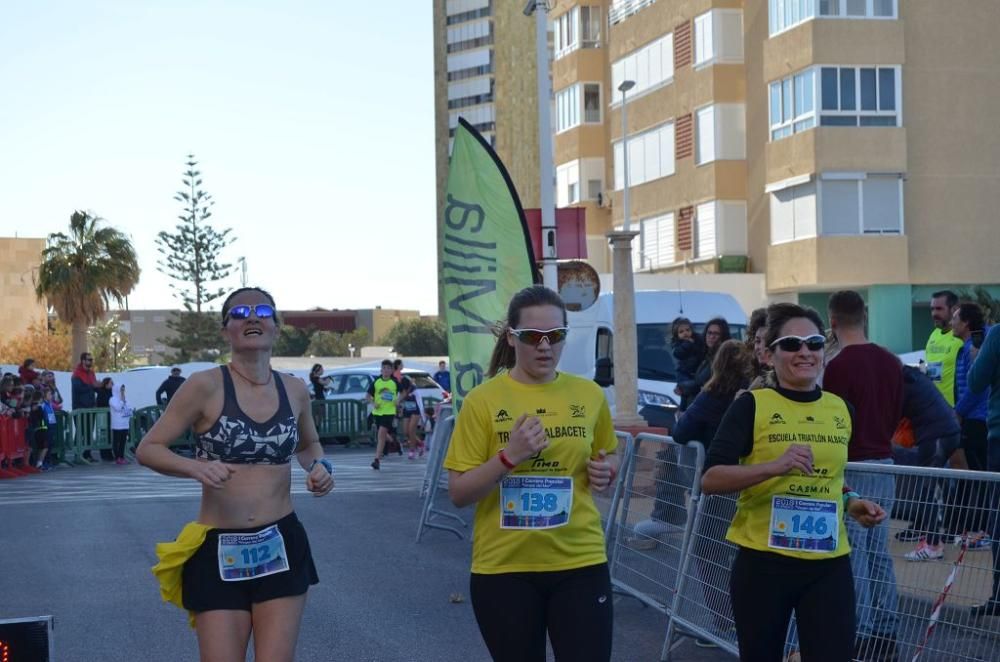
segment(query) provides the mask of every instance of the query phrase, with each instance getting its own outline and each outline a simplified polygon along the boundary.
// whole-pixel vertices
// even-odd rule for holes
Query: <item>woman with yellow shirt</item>
[[[470,590],[472,604],[485,644],[496,662],[545,662],[547,632],[557,661],[606,662],[610,659],[612,636],[612,594],[599,513],[589,492],[607,490],[617,472],[616,439],[607,402],[600,388],[591,381],[556,371],[568,329],[565,305],[556,293],[538,285],[517,292],[508,306],[508,320],[494,350],[487,376],[493,378],[472,390],[462,404],[444,466],[450,470],[449,492],[455,506],[476,505]]]
[[[711,444],[701,489],[707,494],[740,492],[735,516],[726,537],[739,548],[731,570],[730,593],[742,661],[780,662],[792,611],[796,614],[802,658],[809,662],[847,662],[853,659],[855,640],[855,600],[844,516],[849,515],[868,528],[887,516],[881,507],[852,493],[843,480],[852,431],[852,412],[842,399],[819,388],[817,381],[822,368],[825,341],[821,320],[814,310],[793,304],[774,304],[767,309],[766,357],[774,368],[777,386],[750,391],[734,401],[726,413]]]

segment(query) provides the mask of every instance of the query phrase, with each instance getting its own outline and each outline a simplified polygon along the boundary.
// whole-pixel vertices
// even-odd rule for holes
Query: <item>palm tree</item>
[[[72,327],[72,347],[71,364],[75,364],[78,356],[87,349],[87,327],[102,318],[112,298],[120,305],[125,297],[133,290],[139,279],[140,270],[134,248],[127,236],[114,228],[103,226],[104,220],[85,212],[76,211],[71,215],[69,235],[59,232],[50,234],[47,239],[47,246],[43,252],[36,292],[39,300],[47,299],[60,319]]]

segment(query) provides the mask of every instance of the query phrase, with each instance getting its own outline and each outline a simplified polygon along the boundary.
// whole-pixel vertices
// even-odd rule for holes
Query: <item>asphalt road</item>
[[[51,614],[55,619],[55,657],[60,662],[197,660],[196,640],[183,612],[162,602],[149,569],[155,562],[154,543],[171,539],[197,513],[198,489],[192,482],[158,476],[136,465],[118,467],[107,463],[87,468],[63,468],[44,474],[0,482],[0,556],[5,570],[0,573],[0,619]],[[392,457],[378,474],[367,467],[370,451],[328,450],[338,467],[338,490],[322,500],[301,493],[302,473],[295,465],[295,507],[308,532],[321,583],[310,590],[296,657],[298,661],[488,661],[467,597],[470,544],[447,533],[431,530],[418,546],[414,541],[422,501],[417,496],[424,464]],[[637,662],[659,659],[666,619],[629,598],[617,597],[614,661]],[[705,651],[686,641],[672,658],[678,662],[732,659],[716,651]],[[466,598],[452,603],[453,593]]]

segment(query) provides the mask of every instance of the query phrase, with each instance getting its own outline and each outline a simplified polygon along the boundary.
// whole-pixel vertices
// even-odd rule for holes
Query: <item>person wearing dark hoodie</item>
[[[174,367],[170,370],[170,374],[159,387],[156,392],[155,397],[157,404],[165,406],[184,382],[185,378],[181,376],[181,369],[178,367]]]
[[[730,339],[731,334],[728,322],[722,316],[710,320],[705,324],[704,339],[706,352],[692,380],[679,380],[675,393],[681,396],[683,401],[692,402],[702,388],[709,380],[712,375],[712,364],[716,353],[721,344]]]
[[[99,387],[96,375],[93,369],[93,356],[88,352],[83,352],[80,356],[80,362],[73,371],[71,378],[72,389],[71,394],[72,409],[85,408],[92,408],[96,406],[96,397]]]
[[[893,447],[893,459],[896,464],[930,467],[943,467],[960,443],[960,428],[952,409],[933,382],[917,368],[903,365],[903,394],[902,415],[909,420],[915,442],[913,448]],[[941,532],[937,528],[943,506],[935,495],[938,480],[932,479],[920,479],[916,485],[916,499],[920,505],[916,510],[912,527],[896,534],[896,538],[901,541],[918,540],[917,548],[905,554],[906,561],[940,560],[945,555]]]
[[[677,383],[693,381],[707,351],[704,340],[695,332],[689,319],[684,317],[678,317],[671,323],[671,348],[676,368],[676,379]],[[686,410],[693,399],[682,396],[680,411]]]

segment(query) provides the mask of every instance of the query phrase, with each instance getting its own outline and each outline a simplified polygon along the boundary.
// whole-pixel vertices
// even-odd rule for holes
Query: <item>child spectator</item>
[[[46,465],[45,461],[49,446],[49,421],[47,413],[42,405],[44,398],[41,390],[35,390],[32,395],[30,408],[28,433],[34,450],[34,466],[40,470],[46,471],[50,468]]]
[[[127,402],[125,394],[125,387],[123,383],[115,395],[110,398],[109,405],[111,415],[112,447],[115,464],[122,465],[130,463],[124,458],[124,450],[127,442],[131,416],[133,411]]]
[[[23,384],[28,385],[35,385],[41,375],[34,369],[35,361],[33,358],[26,358],[18,370]]]
[[[704,359],[707,351],[705,344],[701,337],[695,333],[690,320],[684,317],[678,317],[672,323],[671,328],[672,338],[671,342],[672,352],[676,365],[677,383],[694,380],[699,367]],[[681,411],[685,411],[693,398],[683,394],[680,406]]]
[[[50,406],[55,411],[61,411],[63,404],[63,398],[57,386],[54,372],[47,370],[42,373],[42,385],[51,392]]]

